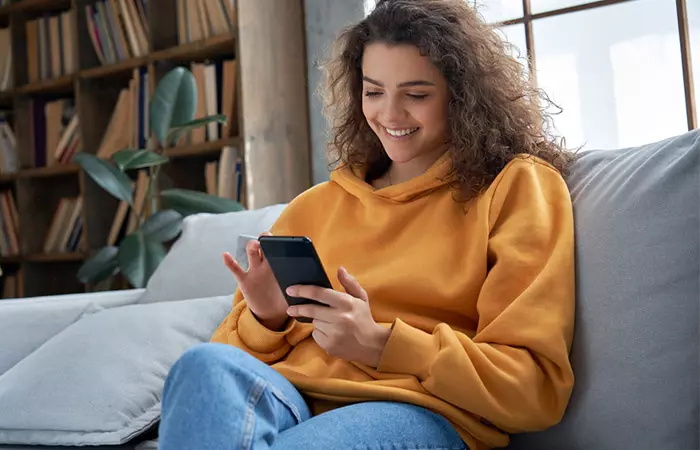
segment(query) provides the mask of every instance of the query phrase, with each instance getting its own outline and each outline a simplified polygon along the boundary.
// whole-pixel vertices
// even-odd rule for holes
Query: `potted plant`
[[[172,189],[160,190],[158,186],[158,176],[163,165],[169,162],[167,152],[185,133],[213,122],[225,123],[227,116],[217,115],[194,119],[197,102],[196,82],[191,72],[184,67],[177,67],[168,72],[158,84],[150,103],[149,122],[153,135],[147,149],[124,149],[116,153],[108,160],[83,152],[76,153],[73,159],[101,187],[114,197],[129,204],[132,214],[136,214],[134,189],[127,171],[139,169],[148,171],[148,187],[145,200],[150,208],[149,217],[144,217],[145,206],[137,216],[137,228],[121,240],[118,245],[102,247],[83,263],[77,274],[79,280],[84,283],[98,283],[121,273],[133,287],[143,288],[166,254],[165,243],[177,237],[180,232],[183,218],[188,215],[202,212],[219,213],[243,210],[243,205],[233,200],[186,189]]]

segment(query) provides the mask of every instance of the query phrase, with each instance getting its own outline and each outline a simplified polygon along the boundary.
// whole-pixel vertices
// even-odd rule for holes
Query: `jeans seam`
[[[255,410],[258,403],[264,392],[266,386],[266,382],[260,378],[256,378],[248,399],[247,406],[242,426],[241,441],[241,446],[237,448],[250,450],[252,447],[253,438],[255,429],[255,422],[256,414]]]
[[[292,401],[288,400],[286,396],[277,388],[271,383],[267,382],[267,387],[270,392],[282,403],[289,409],[296,420],[297,424],[299,424],[303,422],[300,411]]]

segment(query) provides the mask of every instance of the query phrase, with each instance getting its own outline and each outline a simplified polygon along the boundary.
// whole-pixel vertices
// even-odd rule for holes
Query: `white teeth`
[[[386,128],[384,129],[388,132],[387,133],[395,137],[400,137],[408,135],[418,130],[418,128],[400,129],[390,129]]]

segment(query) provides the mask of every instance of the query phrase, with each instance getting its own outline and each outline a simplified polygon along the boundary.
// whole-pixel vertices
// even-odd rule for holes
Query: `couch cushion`
[[[79,319],[83,314],[106,308],[117,307],[136,302],[143,295],[144,289],[131,289],[119,291],[58,295],[6,300],[0,301],[0,342],[6,344],[0,346],[0,374],[5,372],[49,339]]]
[[[221,214],[211,214],[205,213],[188,216],[184,220],[182,233],[147,283],[146,292],[139,302],[146,303],[231,294],[235,292],[236,282],[233,276],[223,264],[222,255],[225,251],[236,254],[240,234],[257,236],[261,233],[270,229],[286,205],[280,204],[252,210]]]
[[[514,436],[513,449],[616,450],[626,448],[638,450],[683,450],[699,448],[699,357],[700,203],[700,129],[683,135],[637,148],[582,152],[568,179],[575,209],[577,267],[577,319],[572,358],[576,376],[576,384],[570,406],[561,424],[546,432]]]
[[[226,296],[149,304],[139,304],[107,309],[86,315],[50,339],[38,349],[0,376],[0,445],[40,445],[73,446],[120,445],[147,431],[159,419],[162,388],[170,368],[180,355],[193,345],[208,341],[213,332],[230,311],[232,298]]]

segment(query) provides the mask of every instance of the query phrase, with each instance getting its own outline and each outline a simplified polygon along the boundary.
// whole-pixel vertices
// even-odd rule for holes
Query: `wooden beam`
[[[526,38],[526,46],[528,58],[529,70],[529,78],[534,87],[537,84],[536,75],[536,65],[534,35],[532,27],[532,21],[527,19],[524,23]],[[531,5],[530,0],[522,0],[523,6],[524,17],[531,17]]]
[[[286,203],[311,186],[311,169],[304,24],[303,0],[238,0],[237,13],[239,34],[237,58],[240,78],[241,126],[242,150],[245,167],[245,203],[250,210],[277,203]]]
[[[694,84],[690,44],[687,4],[685,0],[676,0],[678,24],[680,39],[681,58],[684,83],[688,129],[691,130],[698,127],[698,122],[695,98],[694,93]]]

